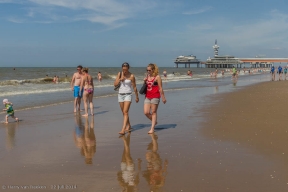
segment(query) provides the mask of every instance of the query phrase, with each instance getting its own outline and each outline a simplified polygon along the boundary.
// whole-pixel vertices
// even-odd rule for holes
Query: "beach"
[[[208,79],[206,83],[198,83],[194,86],[178,89],[173,87],[165,91],[167,104],[160,103],[158,114],[158,123],[155,134],[148,135],[150,123],[143,114],[143,104],[144,96],[140,96],[140,101],[137,105],[133,100],[130,111],[130,118],[133,131],[120,138],[118,133],[122,124],[122,115],[119,108],[116,95],[99,97],[94,98],[95,116],[86,118],[73,113],[73,106],[71,102],[16,111],[16,116],[20,118],[20,123],[0,124],[0,170],[0,191],[53,191],[57,190],[68,191],[197,191],[287,191],[288,179],[286,172],[287,165],[286,160],[288,153],[287,148],[285,121],[285,94],[288,90],[287,81],[277,82],[269,82],[269,75],[264,74],[239,78],[237,84],[229,79]]]

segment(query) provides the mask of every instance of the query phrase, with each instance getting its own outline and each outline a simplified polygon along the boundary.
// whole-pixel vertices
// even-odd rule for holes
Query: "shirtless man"
[[[74,74],[71,81],[71,90],[74,91],[74,99],[75,97],[74,104],[74,112],[78,111],[76,110],[80,111],[80,107],[81,101],[83,90],[80,91],[80,87],[82,76],[82,68],[84,68],[80,65],[78,66],[77,67],[77,72],[75,73]]]

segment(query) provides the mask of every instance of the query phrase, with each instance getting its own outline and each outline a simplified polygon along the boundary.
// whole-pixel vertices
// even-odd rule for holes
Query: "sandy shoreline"
[[[217,95],[214,99],[221,101],[219,103],[203,109],[207,115],[207,121],[202,124],[201,132],[207,138],[211,138],[218,144],[223,142],[232,144],[224,151],[218,151],[218,153],[230,154],[229,157],[222,156],[222,159],[226,159],[230,164],[234,164],[233,169],[239,168],[239,163],[243,169],[238,173],[247,172],[243,177],[238,178],[238,182],[244,184],[243,181],[248,181],[249,175],[255,175],[254,181],[247,186],[243,185],[239,186],[238,191],[254,191],[270,191],[287,191],[288,185],[287,163],[288,153],[288,132],[285,101],[288,97],[288,81],[282,81],[280,82],[266,82],[250,86],[242,90],[221,95]],[[230,155],[238,151],[239,158],[232,161]],[[257,156],[260,158],[255,161],[247,162]],[[239,149],[246,149],[244,155],[242,150],[239,154]],[[244,167],[243,164],[245,160],[247,161]]]
[[[66,187],[65,191],[121,191],[125,189],[129,191],[232,191],[286,191],[288,180],[287,174],[280,171],[286,169],[285,159],[286,149],[284,125],[285,118],[277,122],[278,116],[273,116],[282,105],[277,103],[276,97],[284,98],[286,82],[273,82],[269,90],[279,91],[279,95],[274,95],[275,112],[267,104],[270,99],[267,94],[262,94],[263,98],[259,99],[258,94],[266,91],[270,87],[271,82],[253,85],[232,93],[221,94],[221,90],[230,89],[233,85],[226,87],[213,87],[186,89],[180,92],[176,90],[167,92],[166,96],[168,101],[167,105],[160,104],[157,131],[152,137],[147,134],[150,123],[143,114],[143,96],[139,104],[133,103],[130,110],[131,123],[134,130],[129,136],[118,138],[118,133],[121,128],[122,116],[119,109],[116,97],[111,97],[95,99],[95,112],[94,123],[92,118],[84,119],[71,113],[72,107],[70,103],[26,111],[20,111],[16,113],[23,121],[18,124],[0,125],[0,170],[0,186],[6,185],[6,190],[16,191],[16,188],[7,189],[8,186],[45,186],[47,191],[53,191],[62,186]],[[254,108],[247,101],[247,96],[251,102],[258,100],[262,114],[266,110],[270,110],[270,124],[276,128],[269,142],[273,141],[273,147],[268,145],[269,128],[263,128],[261,132],[257,128],[263,118],[260,113],[253,115],[253,122],[245,124],[245,128],[240,127],[245,115],[235,117],[228,106],[236,104],[235,111],[238,115],[244,98],[246,104],[245,109],[250,116]],[[227,121],[219,123],[219,114],[224,114],[234,119],[233,124],[239,123],[239,127],[235,126],[232,132]],[[30,187],[24,191],[36,191]],[[228,102],[224,107],[221,99]],[[281,117],[286,115],[283,107]],[[248,125],[254,125],[252,130]],[[216,92],[215,96],[208,96]],[[232,102],[236,98],[238,102]],[[258,135],[256,140],[255,131]]]

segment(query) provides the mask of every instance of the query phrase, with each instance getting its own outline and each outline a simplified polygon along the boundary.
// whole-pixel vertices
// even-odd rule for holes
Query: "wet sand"
[[[231,93],[221,94],[222,90],[232,88],[218,87],[196,88],[179,91],[172,91],[166,92],[167,104],[160,103],[158,122],[156,133],[152,135],[148,135],[150,123],[143,114],[143,96],[138,104],[133,102],[130,111],[130,117],[133,131],[124,137],[118,137],[118,133],[121,129],[122,118],[116,97],[111,97],[95,99],[95,116],[87,118],[71,113],[72,103],[18,112],[15,113],[23,121],[6,125],[0,124],[0,181],[1,191],[18,191],[25,187],[25,191],[124,191],[236,191],[286,191],[288,187],[288,178],[286,172],[286,148],[285,107],[285,90],[286,82],[270,82],[252,86]],[[232,128],[229,121],[233,117]],[[35,189],[41,187],[47,189]]]

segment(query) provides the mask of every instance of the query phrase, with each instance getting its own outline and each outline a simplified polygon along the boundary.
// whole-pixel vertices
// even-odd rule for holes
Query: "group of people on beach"
[[[167,73],[166,69],[164,69],[163,74],[164,81],[165,80],[167,80],[168,73]],[[187,76],[188,76],[192,77],[193,75],[193,71],[192,70],[188,70],[187,72]],[[180,75],[180,73],[178,73],[172,72],[172,74],[173,76],[178,75]]]
[[[130,106],[132,102],[132,93],[135,92],[135,100],[137,104],[139,102],[139,98],[137,89],[135,76],[129,71],[130,67],[129,63],[125,62],[122,65],[122,70],[118,73],[116,78],[114,82],[114,86],[118,88],[118,100],[123,117],[123,123],[121,131],[118,134],[122,135],[132,130],[129,117],[129,112]],[[144,104],[144,113],[147,118],[152,122],[151,128],[148,133],[150,134],[154,132],[155,126],[157,123],[157,111],[160,101],[161,97],[164,104],[167,102],[164,93],[162,86],[162,80],[159,74],[159,70],[156,64],[150,63],[147,67],[147,76],[143,79],[146,90]],[[93,78],[88,72],[88,68],[83,68],[80,64],[77,68],[77,72],[74,73],[71,82],[71,90],[74,91],[74,112],[80,111],[81,100],[83,97],[84,105],[84,114],[81,116],[88,116],[88,104],[90,108],[90,115],[94,115],[93,107],[94,108],[93,102],[94,88]]]
[[[279,81],[284,80],[282,79],[286,80],[287,78],[288,67],[286,66],[285,65],[284,69],[280,66],[279,65],[277,69],[273,66],[272,65],[270,72],[272,77],[272,81],[275,81],[276,72],[278,75],[279,79],[278,79]],[[282,78],[282,74],[284,73],[283,79]]]
[[[84,107],[85,113],[81,116],[88,116],[88,103],[90,107],[90,113],[93,117],[94,113],[94,107],[93,102],[94,88],[93,77],[88,73],[89,69],[88,68],[84,68],[80,65],[78,66],[77,67],[77,72],[74,73],[72,77],[71,84],[71,90],[74,91],[74,112],[80,111],[81,99],[83,98],[84,103]]]
[[[267,71],[266,70],[262,68],[257,69],[251,68],[246,69],[244,66],[243,70],[238,69],[238,71],[234,65],[232,68],[232,69],[221,70],[221,74],[223,78],[225,76],[225,72],[227,72],[231,74],[232,76],[232,80],[237,80],[240,73],[240,72],[244,72],[242,73],[245,74],[247,72],[249,75],[257,72],[259,73],[263,73]],[[213,78],[217,78],[218,76],[218,70],[219,69],[215,68],[215,71],[210,71],[210,77]],[[286,68],[286,72],[287,74],[287,70]]]

